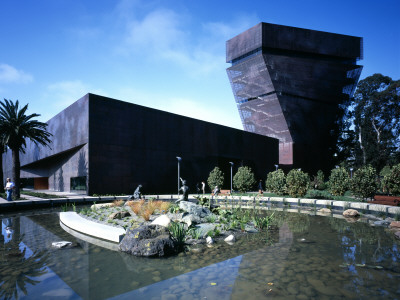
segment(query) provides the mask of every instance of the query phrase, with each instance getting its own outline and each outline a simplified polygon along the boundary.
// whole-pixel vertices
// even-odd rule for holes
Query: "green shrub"
[[[328,185],[330,193],[335,196],[343,196],[345,193],[349,188],[349,184],[350,180],[349,175],[345,168],[341,167],[342,168],[336,168],[331,171],[331,174],[329,178]]]
[[[286,179],[286,190],[291,197],[302,197],[306,194],[309,187],[310,182],[308,174],[303,172],[303,171],[297,169],[293,169],[287,174]]]
[[[217,167],[216,167],[210,172],[207,182],[211,191],[213,190],[215,186],[222,187],[224,180],[224,173]]]
[[[280,169],[277,170],[269,173],[268,172],[266,183],[266,189],[271,192],[279,195],[283,195],[286,191],[286,181],[284,172]]]
[[[384,177],[390,174],[391,172],[391,167],[387,165],[383,167],[379,174],[382,177]]]
[[[317,174],[313,178],[312,183],[311,181],[312,188],[316,189],[317,190],[324,190],[328,187],[327,186],[325,182],[325,176],[322,170],[318,170]]]
[[[389,193],[396,196],[400,196],[400,164],[393,166],[390,173],[391,174],[386,175],[383,180],[383,184],[385,187],[388,193]]]
[[[375,168],[369,165],[370,166],[365,166],[355,171],[353,178],[350,181],[350,186],[351,190],[355,196],[364,200],[374,196],[376,192],[378,187],[377,182],[377,174]]]
[[[240,167],[237,172],[234,176],[233,179],[234,187],[241,192],[245,192],[251,190],[255,184],[256,182],[254,175],[250,167],[244,166]]]

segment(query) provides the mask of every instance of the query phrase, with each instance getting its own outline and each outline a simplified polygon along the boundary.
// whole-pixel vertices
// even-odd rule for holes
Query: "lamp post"
[[[278,169],[279,165],[275,164],[276,172]]]
[[[351,176],[352,179],[353,169],[354,168],[350,168]]]
[[[231,166],[231,190],[230,193],[232,197],[233,188],[232,190],[232,175],[233,167],[234,163],[233,162],[229,162],[229,163]]]
[[[181,157],[176,157],[178,162],[178,179],[177,177],[178,185],[178,193],[179,195],[180,185],[180,163],[182,159]]]

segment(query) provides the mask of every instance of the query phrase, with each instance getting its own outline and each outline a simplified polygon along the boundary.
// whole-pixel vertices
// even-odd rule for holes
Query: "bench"
[[[375,195],[373,201],[368,201],[368,203],[373,204],[389,205],[394,206],[400,206],[400,197],[396,196],[395,196],[376,195]]]

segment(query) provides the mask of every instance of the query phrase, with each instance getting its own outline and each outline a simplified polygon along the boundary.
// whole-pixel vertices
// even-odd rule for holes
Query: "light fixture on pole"
[[[354,168],[350,168],[351,176],[352,179],[353,169]]]
[[[233,162],[229,162],[231,166],[231,187],[230,194],[232,195],[233,190],[232,187],[232,177],[233,167],[234,163]]]
[[[181,157],[176,157],[178,162],[178,179],[177,177],[178,183],[178,193],[179,195],[180,185],[180,163],[182,159]]]
[[[278,169],[279,165],[275,164],[276,172]]]

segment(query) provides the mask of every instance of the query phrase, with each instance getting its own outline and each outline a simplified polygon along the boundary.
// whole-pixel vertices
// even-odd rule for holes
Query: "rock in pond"
[[[348,209],[344,211],[343,214],[344,217],[357,217],[359,216],[359,212],[356,210],[352,209]]]
[[[189,213],[190,214],[192,214],[201,218],[205,218],[206,216],[211,215],[211,211],[209,209],[196,204],[188,201],[183,201],[179,202],[179,208]]]
[[[155,225],[160,225],[164,227],[168,227],[171,222],[170,218],[169,217],[165,215],[162,215],[158,217],[150,224]]]
[[[236,241],[236,240],[235,236],[231,234],[232,235],[230,235],[223,240],[226,242],[231,243]]]
[[[52,247],[57,248],[64,248],[72,246],[72,242],[66,241],[60,241],[58,242],[54,242],[52,243]]]
[[[317,211],[324,214],[330,214],[332,212],[331,209],[326,208],[322,208]]]
[[[119,245],[119,249],[124,252],[137,256],[155,257],[159,257],[171,255],[177,253],[177,248],[170,236],[170,234],[167,228],[160,225],[143,225],[137,228],[129,228],[125,236]]]
[[[206,243],[209,245],[213,244],[214,242],[212,238],[213,237],[208,236],[206,239]]]

